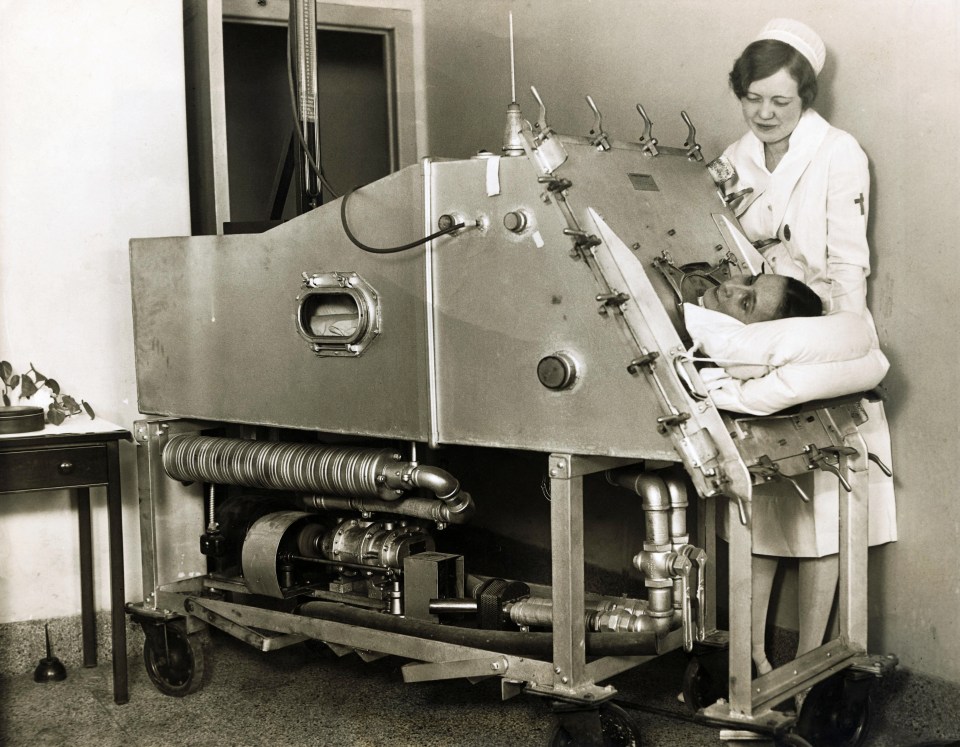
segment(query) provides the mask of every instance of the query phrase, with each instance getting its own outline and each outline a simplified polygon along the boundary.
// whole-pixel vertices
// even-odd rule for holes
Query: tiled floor
[[[222,634],[214,633],[211,681],[201,691],[183,698],[166,697],[152,686],[138,657],[130,661],[130,703],[120,707],[113,703],[109,662],[94,669],[71,668],[64,682],[35,684],[30,673],[0,679],[0,743],[6,747],[93,745],[97,747],[223,746],[288,745],[460,747],[501,745],[512,747],[547,744],[553,724],[548,702],[528,695],[501,702],[499,679],[472,685],[463,680],[405,685],[398,670],[403,661],[390,657],[366,664],[353,654],[340,658],[320,655],[302,645],[264,654]],[[613,679],[621,704],[640,703],[647,711],[624,706],[639,720],[645,747],[696,747],[720,744],[718,730],[694,722],[676,697],[686,659],[677,651]],[[904,747],[923,743],[946,744],[952,727],[954,740],[960,732],[952,723],[958,709],[938,691],[910,697],[903,677],[894,677],[878,693],[874,735],[866,744],[878,747]],[[944,722],[938,727],[923,713],[935,698]]]

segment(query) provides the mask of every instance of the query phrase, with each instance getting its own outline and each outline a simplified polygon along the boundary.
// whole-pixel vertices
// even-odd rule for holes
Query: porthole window
[[[380,332],[380,309],[378,296],[371,286],[356,273],[335,272],[305,276],[303,280],[304,291],[297,298],[297,328],[299,333],[310,345],[313,352],[319,356],[359,356]]]

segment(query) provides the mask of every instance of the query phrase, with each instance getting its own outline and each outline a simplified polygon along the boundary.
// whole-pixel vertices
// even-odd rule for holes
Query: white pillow
[[[850,312],[841,312],[819,317],[797,317],[746,325],[730,316],[691,304],[683,304],[687,331],[708,358],[716,359],[720,368],[703,368],[700,373],[718,408],[751,414],[766,415],[807,401],[843,396],[867,390],[879,385],[889,368],[889,363],[879,348],[873,329],[864,319]]]

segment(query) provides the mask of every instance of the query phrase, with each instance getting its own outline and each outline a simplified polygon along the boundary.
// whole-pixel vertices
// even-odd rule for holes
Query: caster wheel
[[[548,747],[578,747],[582,745],[595,745],[599,747],[641,747],[641,736],[639,724],[627,711],[613,704],[604,704],[599,710],[600,734],[590,733],[590,726],[586,719],[577,723],[576,716],[586,716],[586,712],[564,714],[567,718],[560,717],[560,722],[555,726],[548,742]],[[575,720],[568,720],[572,715]],[[595,732],[595,726],[591,731]],[[580,729],[575,728],[579,725]]]
[[[144,623],[145,642],[144,647],[144,661],[148,676],[158,690],[169,696],[182,697],[198,691],[209,679],[209,654],[210,640],[207,631],[188,634],[183,619],[166,623]]]
[[[720,699],[728,696],[729,663],[727,650],[719,650],[699,656],[691,657],[683,676],[682,691],[685,704],[692,710],[696,712],[715,703]]]
[[[804,701],[797,721],[797,733],[814,747],[856,747],[866,740],[870,718],[870,692],[874,681],[872,677],[854,678],[841,673],[814,685]]]

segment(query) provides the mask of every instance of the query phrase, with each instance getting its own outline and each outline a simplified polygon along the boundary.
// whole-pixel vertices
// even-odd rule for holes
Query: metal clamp
[[[633,360],[628,364],[627,369],[628,372],[633,375],[637,374],[642,366],[652,366],[660,354],[658,351],[650,351],[648,352],[644,352],[642,356]]]
[[[696,141],[696,130],[691,120],[686,111],[681,111],[681,116],[688,128],[688,136],[683,146],[687,149],[687,157],[693,160],[699,161],[703,161],[703,157],[701,147]]]
[[[602,127],[602,115],[589,94],[585,98],[595,117],[594,128],[590,130],[590,134],[594,136],[590,142],[601,151],[608,151],[611,147],[608,138]]]
[[[892,470],[875,454],[869,451],[867,455],[868,460],[874,462],[884,474],[888,477],[892,477]]]
[[[831,473],[835,475],[846,492],[853,492],[850,484],[838,468],[839,457],[853,455],[857,453],[856,449],[849,447],[826,447],[822,450],[810,443],[804,450],[807,454],[808,465],[810,469],[818,468]],[[835,459],[836,463],[830,460]]]
[[[644,123],[644,129],[639,141],[643,148],[644,153],[653,156],[657,156],[659,152],[657,148],[657,141],[652,135],[652,122],[639,102],[636,107]]]
[[[628,294],[621,292],[611,291],[613,292],[597,294],[595,298],[599,302],[606,306],[619,306],[630,300],[630,296]]]
[[[757,463],[748,467],[750,473],[759,477],[768,482],[775,481],[786,482],[796,491],[803,502],[809,503],[811,500],[810,496],[804,491],[794,479],[782,473],[778,464],[772,461],[768,455],[763,455],[759,458]]]
[[[537,146],[552,132],[551,128],[547,125],[546,118],[546,108],[544,103],[536,88],[531,85],[531,91],[538,104],[539,110],[538,118],[536,124],[537,132],[534,139]]]

